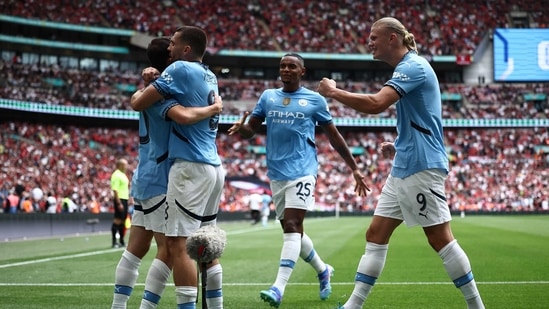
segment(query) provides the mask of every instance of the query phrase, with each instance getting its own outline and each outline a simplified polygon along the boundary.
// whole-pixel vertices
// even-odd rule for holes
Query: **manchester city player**
[[[373,23],[369,37],[369,46],[375,59],[385,62],[395,68],[392,77],[377,94],[357,94],[338,89],[334,80],[324,78],[319,85],[319,92],[363,113],[377,114],[395,104],[397,112],[397,129],[398,135],[394,143],[388,142],[381,143],[381,150],[385,155],[394,156],[391,172],[383,188],[371,222],[366,233],[366,250],[359,263],[355,278],[355,287],[351,295],[344,305],[338,308],[351,309],[361,309],[385,265],[389,241],[394,230],[404,221],[408,227],[421,225],[431,247],[439,254],[446,271],[456,287],[460,289],[469,309],[483,309],[484,305],[476,285],[468,257],[455,238],[450,227],[451,214],[446,200],[445,186],[448,170],[448,160],[443,138],[441,94],[437,76],[427,60],[418,55],[414,35],[409,32],[400,21],[391,17],[385,17]]]
[[[303,58],[299,54],[289,53],[281,58],[279,69],[282,88],[265,90],[261,96],[247,123],[245,123],[248,113],[229,129],[229,134],[239,133],[243,138],[251,138],[261,127],[262,123],[266,120],[267,132],[267,142],[266,149],[268,173],[277,217],[281,223],[284,241],[276,280],[269,289],[260,292],[261,299],[276,308],[280,305],[286,286],[297,260],[300,257],[314,268],[318,275],[320,286],[320,300],[326,300],[332,292],[330,281],[334,268],[323,261],[314,248],[312,240],[304,232],[303,223],[306,212],[315,206],[315,189],[318,165],[315,137],[315,129],[317,124],[324,129],[333,147],[341,156],[352,171],[356,182],[355,191],[360,195],[366,195],[368,188],[346,143],[334,124],[325,99],[317,93],[301,86],[301,79],[306,71]]]
[[[169,251],[173,259],[173,274],[178,309],[195,309],[198,290],[195,262],[188,255],[186,249],[187,238],[202,226],[208,224],[215,224],[224,182],[224,172],[215,142],[217,136],[219,115],[222,106],[219,102],[217,78],[202,61],[207,45],[206,33],[198,27],[184,26],[177,29],[171,39],[169,48],[171,59],[181,59],[173,63],[148,87],[132,96],[132,108],[143,108],[162,98],[174,98],[177,102],[164,101],[161,113],[164,118],[173,120],[169,141],[169,158],[173,163],[169,172],[165,229]],[[222,285],[222,268],[217,259],[206,265],[207,279],[206,299],[208,308],[213,309],[223,308]],[[208,117],[198,121],[190,121],[175,111],[190,108],[199,108],[208,110]]]

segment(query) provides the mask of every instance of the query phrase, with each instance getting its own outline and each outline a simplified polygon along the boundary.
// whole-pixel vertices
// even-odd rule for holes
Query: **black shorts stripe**
[[[191,217],[202,222],[207,222],[215,220],[217,216],[217,214],[206,216],[200,216],[196,214],[193,213],[187,209],[176,200],[175,201],[175,202],[179,209],[180,209],[185,213]]]
[[[445,196],[438,193],[432,189],[430,189],[431,193],[437,197],[444,201],[448,201],[447,200]]]
[[[149,214],[153,212],[163,205],[166,201],[166,197],[163,197],[161,200],[152,207],[148,209],[144,210],[144,214]]]

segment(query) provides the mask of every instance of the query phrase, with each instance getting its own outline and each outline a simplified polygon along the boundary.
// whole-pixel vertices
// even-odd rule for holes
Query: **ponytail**
[[[404,46],[406,46],[408,50],[411,50],[416,52],[417,54],[417,46],[415,40],[415,38],[413,34],[407,31],[404,32],[403,42]]]
[[[382,27],[389,29],[394,32],[402,38],[403,45],[410,51],[415,51],[417,54],[417,47],[413,33],[408,32],[404,26],[400,21],[395,18],[391,17],[385,17],[376,21],[372,26],[372,28],[377,26]]]

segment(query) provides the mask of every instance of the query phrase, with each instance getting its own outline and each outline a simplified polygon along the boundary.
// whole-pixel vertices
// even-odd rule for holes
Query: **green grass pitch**
[[[114,271],[123,249],[110,249],[110,233],[96,233],[71,237],[4,242],[0,244],[0,308],[110,308],[112,297]],[[455,217],[452,226],[455,236],[470,258],[476,280],[487,308],[549,308],[549,215],[495,215]],[[364,308],[466,308],[460,292],[451,283],[438,256],[429,246],[420,228],[408,228],[402,225],[395,232],[390,244],[386,266]],[[314,241],[316,250],[324,260],[336,267],[332,281],[333,293],[327,301],[321,301],[318,296],[318,281],[312,268],[301,260],[297,263],[285,293],[281,308],[299,309],[334,308],[338,302],[344,302],[353,289],[353,280],[358,261],[365,248],[364,232],[372,217],[347,217],[343,218],[307,218],[304,228]],[[271,221],[268,227],[252,226],[247,222],[219,222],[220,227],[227,232],[227,245],[222,259],[225,309],[270,308],[259,299],[259,291],[268,288],[275,279],[282,241],[282,234],[278,223]],[[144,258],[137,283],[127,308],[138,308],[146,275],[156,249],[153,245],[150,253]],[[171,280],[160,302],[159,308],[175,308],[174,288]]]

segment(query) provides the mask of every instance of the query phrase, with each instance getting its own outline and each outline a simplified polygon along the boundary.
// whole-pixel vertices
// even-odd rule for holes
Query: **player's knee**
[[[382,232],[384,231],[371,226],[367,229],[365,236],[367,242],[369,242],[377,244],[387,244],[391,235],[391,234],[387,235],[387,234]]]
[[[298,220],[286,219],[285,218],[283,226],[284,232],[285,233],[302,233],[303,229],[303,227],[302,222]]]
[[[448,244],[454,240],[454,238],[448,223],[438,225],[424,228],[424,232],[428,240],[429,245],[436,251],[439,251]]]
[[[186,242],[180,237],[167,237],[166,241],[166,245],[168,249],[170,255],[174,256],[178,256],[186,252],[185,250],[185,246]]]
[[[450,239],[442,237],[428,237],[428,242],[431,247],[437,252],[438,252],[452,241],[454,239]]]

